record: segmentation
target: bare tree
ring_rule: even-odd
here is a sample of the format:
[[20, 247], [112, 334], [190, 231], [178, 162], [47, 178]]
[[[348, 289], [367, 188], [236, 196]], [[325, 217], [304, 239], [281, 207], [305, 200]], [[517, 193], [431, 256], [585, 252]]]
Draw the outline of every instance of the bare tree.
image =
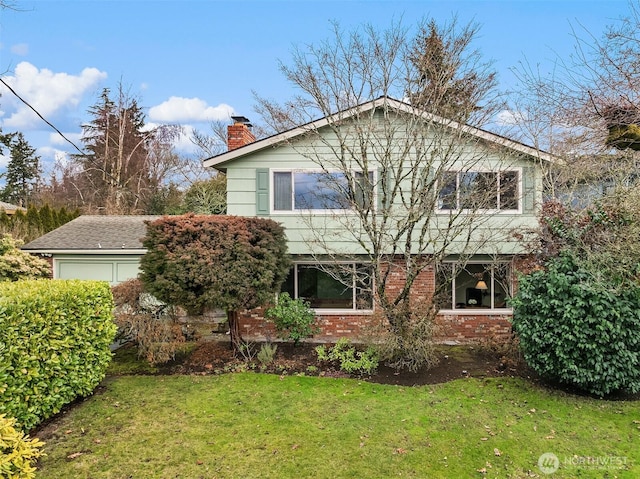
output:
[[[277, 130], [302, 123], [303, 138], [291, 142], [292, 148], [317, 166], [316, 180], [322, 185], [317, 198], [307, 197], [307, 201], [318, 202], [327, 210], [340, 210], [335, 214], [302, 216], [309, 232], [306, 239], [318, 262], [332, 259], [325, 271], [340, 281], [353, 273], [362, 296], [368, 291], [379, 307], [392, 344], [388, 358], [395, 366], [414, 369], [432, 361], [431, 334], [438, 308], [437, 293], [415, 294], [414, 287], [422, 273], [438, 270], [444, 289], [455, 272], [441, 267], [445, 258], [455, 254], [460, 266], [475, 253], [496, 253], [497, 244], [510, 241], [509, 234], [514, 216], [486, 213], [514, 209], [519, 200], [515, 187], [518, 179], [502, 171], [514, 159], [506, 149], [515, 144], [505, 139], [501, 144], [487, 142], [487, 132], [426, 111], [422, 99], [414, 105], [390, 99], [414, 90], [421, 75], [415, 64], [415, 43], [408, 42], [406, 29], [397, 23], [384, 32], [369, 26], [349, 34], [344, 34], [336, 24], [332, 40], [294, 52], [291, 66], [282, 65], [282, 72], [301, 94], [281, 107], [266, 99], [259, 102], [260, 111], [267, 114], [267, 123]], [[480, 124], [489, 121], [494, 110], [492, 91], [487, 89], [486, 94], [474, 98], [473, 104], [484, 104], [483, 108], [473, 108], [473, 118]], [[439, 66], [453, 70], [441, 73], [444, 81], [449, 81], [463, 65], [455, 62], [442, 62]], [[470, 44], [473, 30], [464, 29], [466, 45]], [[441, 100], [437, 111], [447, 110]], [[323, 121], [312, 121], [317, 116], [324, 117]], [[348, 272], [340, 267], [349, 263]], [[354, 271], [353, 264], [363, 265]], [[456, 109], [455, 101], [448, 106]]]
[[514, 70], [521, 83], [514, 93], [511, 119], [531, 143], [567, 159], [566, 166], [557, 165], [548, 175], [549, 196], [562, 197], [575, 204], [579, 201], [583, 203], [619, 186], [631, 185], [637, 175], [640, 144], [640, 42], [640, 1], [629, 0], [629, 15], [609, 26], [600, 39], [580, 25], [572, 29], [574, 44], [573, 54], [566, 58], [556, 58], [548, 73], [541, 72], [540, 67], [533, 67], [526, 61]]
[[136, 99], [120, 84], [114, 102], [108, 89], [103, 91], [97, 104], [91, 107], [92, 120], [83, 126], [83, 139], [86, 151], [83, 155], [74, 155], [73, 159], [83, 167], [78, 179], [83, 191], [84, 208], [90, 210], [100, 209], [109, 214], [115, 213], [128, 214], [145, 211], [151, 200], [179, 164], [177, 155], [172, 151], [173, 143], [182, 130], [178, 127], [171, 125], [162, 125], [151, 129], [145, 124], [143, 112]]

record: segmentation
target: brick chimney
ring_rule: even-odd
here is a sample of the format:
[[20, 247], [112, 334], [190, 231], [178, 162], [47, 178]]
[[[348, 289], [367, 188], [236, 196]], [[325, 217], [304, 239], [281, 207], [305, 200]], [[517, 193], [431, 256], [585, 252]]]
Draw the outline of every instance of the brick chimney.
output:
[[242, 116], [232, 116], [233, 124], [228, 126], [227, 137], [227, 143], [229, 151], [239, 148], [255, 141], [256, 139], [251, 131], [252, 125], [246, 117]]

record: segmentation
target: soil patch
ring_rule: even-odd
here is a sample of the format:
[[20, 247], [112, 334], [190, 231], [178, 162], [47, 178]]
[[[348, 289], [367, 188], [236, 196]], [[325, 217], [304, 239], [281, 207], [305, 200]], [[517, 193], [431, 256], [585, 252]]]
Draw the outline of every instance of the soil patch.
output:
[[[269, 366], [262, 365], [255, 356], [260, 349], [261, 343], [252, 344], [249, 351], [245, 353], [234, 353], [228, 341], [201, 341], [190, 355], [178, 364], [167, 365], [161, 372], [165, 374], [216, 374], [244, 370], [251, 370], [279, 374], [301, 374], [316, 376], [349, 377], [346, 373], [340, 371], [338, 366], [319, 362], [315, 350], [316, 344], [305, 343], [295, 346], [290, 343], [277, 343], [277, 350], [274, 361]], [[495, 350], [476, 346], [446, 345], [438, 345], [436, 349], [437, 365], [414, 372], [396, 370], [381, 364], [375, 374], [360, 378], [365, 380], [378, 383], [408, 386], [441, 383], [460, 378], [469, 377], [477, 378], [503, 376], [517, 376], [530, 378], [534, 375], [519, 358], [508, 357]]]

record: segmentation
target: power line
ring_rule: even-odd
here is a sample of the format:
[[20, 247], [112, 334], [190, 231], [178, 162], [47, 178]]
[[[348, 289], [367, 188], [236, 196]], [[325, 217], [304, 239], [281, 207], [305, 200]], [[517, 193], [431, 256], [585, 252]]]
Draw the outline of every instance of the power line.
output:
[[56, 127], [39, 113], [34, 107], [25, 100], [10, 86], [0, 77], [0, 82], [17, 98], [25, 105], [29, 108], [41, 119], [63, 138], [66, 141], [70, 144], [82, 155], [86, 154], [69, 139]]

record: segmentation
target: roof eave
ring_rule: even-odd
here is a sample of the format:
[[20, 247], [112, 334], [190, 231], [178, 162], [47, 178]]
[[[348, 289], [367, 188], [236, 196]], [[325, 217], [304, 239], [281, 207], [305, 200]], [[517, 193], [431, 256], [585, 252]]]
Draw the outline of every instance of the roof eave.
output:
[[146, 253], [147, 249], [109, 249], [105, 248], [85, 249], [56, 249], [38, 248], [30, 249], [20, 248], [25, 252], [33, 254], [47, 254], [51, 255], [56, 254], [72, 254], [77, 255], [81, 254], [102, 255], [141, 255]]
[[418, 114], [425, 119], [503, 146], [535, 158], [552, 163], [564, 164], [564, 160], [548, 153], [496, 134], [491, 132], [443, 118], [437, 115], [421, 110], [406, 103], [387, 97], [381, 97], [367, 103], [351, 108], [292, 129], [221, 154], [203, 161], [203, 167], [212, 167], [222, 171], [226, 170], [225, 164], [235, 159], [270, 147], [274, 147], [283, 142], [300, 135], [317, 129], [336, 121], [350, 117], [356, 112], [362, 113], [377, 108], [386, 104], [393, 108], [407, 113]]

